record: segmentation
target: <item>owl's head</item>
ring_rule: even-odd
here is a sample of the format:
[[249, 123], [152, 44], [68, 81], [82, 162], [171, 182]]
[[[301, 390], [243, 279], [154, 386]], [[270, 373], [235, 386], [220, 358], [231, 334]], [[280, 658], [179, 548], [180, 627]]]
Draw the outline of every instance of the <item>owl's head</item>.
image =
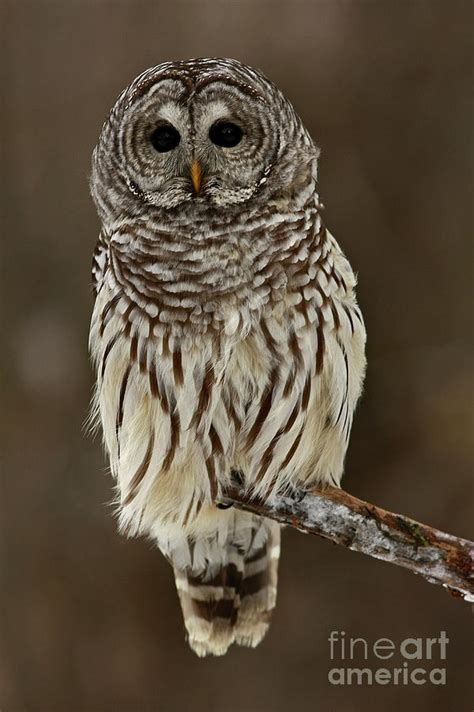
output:
[[164, 210], [177, 209], [184, 204], [191, 208], [207, 208], [215, 212], [253, 200], [292, 199], [311, 178], [315, 180], [318, 151], [291, 105], [278, 88], [259, 72], [231, 59], [199, 59], [161, 64], [143, 73], [120, 95], [104, 126], [94, 155], [91, 187], [102, 220], [115, 220], [124, 215], [143, 214], [145, 208]]

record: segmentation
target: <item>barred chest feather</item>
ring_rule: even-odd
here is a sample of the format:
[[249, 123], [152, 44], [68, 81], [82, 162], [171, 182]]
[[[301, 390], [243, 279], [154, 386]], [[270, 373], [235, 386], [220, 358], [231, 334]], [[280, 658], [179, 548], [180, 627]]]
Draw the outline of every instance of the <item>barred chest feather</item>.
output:
[[216, 531], [217, 510], [210, 506], [235, 469], [243, 472], [247, 486], [260, 495], [291, 484], [320, 481], [339, 483], [354, 409], [363, 378], [365, 329], [354, 295], [355, 278], [336, 242], [325, 228], [315, 207], [288, 215], [275, 213], [224, 220], [201, 231], [175, 225], [172, 235], [162, 225], [120, 223], [98, 241], [94, 266], [97, 294], [89, 342], [98, 374], [95, 404], [119, 493], [121, 526], [131, 533], [152, 533], [166, 553], [168, 542]]

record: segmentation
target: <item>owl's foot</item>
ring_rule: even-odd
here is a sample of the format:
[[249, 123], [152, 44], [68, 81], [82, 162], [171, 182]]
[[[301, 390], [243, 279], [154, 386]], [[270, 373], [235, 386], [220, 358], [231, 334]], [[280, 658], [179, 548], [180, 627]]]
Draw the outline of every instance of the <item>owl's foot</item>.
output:
[[290, 484], [285, 489], [284, 494], [288, 496], [295, 502], [298, 504], [303, 501], [306, 496], [311, 489], [304, 485], [294, 486]]
[[[244, 484], [244, 480], [243, 473], [237, 470], [231, 470], [231, 481], [233, 485], [237, 487], [242, 488]], [[229, 508], [233, 506], [233, 504], [216, 503], [218, 509], [224, 510]]]
[[232, 484], [233, 484], [241, 489], [244, 485], [244, 476], [241, 470], [231, 470], [231, 476]]

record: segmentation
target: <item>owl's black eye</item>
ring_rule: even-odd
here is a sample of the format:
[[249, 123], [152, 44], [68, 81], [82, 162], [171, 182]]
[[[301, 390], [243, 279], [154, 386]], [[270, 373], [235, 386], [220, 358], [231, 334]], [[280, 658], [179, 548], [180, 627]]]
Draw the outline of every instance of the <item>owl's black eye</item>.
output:
[[160, 126], [159, 126], [154, 130], [150, 136], [150, 141], [157, 152], [168, 152], [175, 148], [180, 143], [180, 134], [171, 124], [165, 124]]
[[237, 125], [231, 122], [219, 121], [212, 125], [209, 132], [209, 136], [211, 140], [215, 145], [226, 148], [230, 148], [236, 146], [241, 141], [243, 134], [242, 129]]

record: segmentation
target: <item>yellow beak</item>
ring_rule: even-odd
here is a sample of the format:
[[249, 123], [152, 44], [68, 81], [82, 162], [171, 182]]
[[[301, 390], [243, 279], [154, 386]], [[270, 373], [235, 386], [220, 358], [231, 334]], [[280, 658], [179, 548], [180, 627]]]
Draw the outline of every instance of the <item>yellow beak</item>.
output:
[[202, 174], [202, 170], [197, 160], [193, 160], [191, 164], [190, 171], [191, 179], [194, 190], [196, 193], [200, 193]]

